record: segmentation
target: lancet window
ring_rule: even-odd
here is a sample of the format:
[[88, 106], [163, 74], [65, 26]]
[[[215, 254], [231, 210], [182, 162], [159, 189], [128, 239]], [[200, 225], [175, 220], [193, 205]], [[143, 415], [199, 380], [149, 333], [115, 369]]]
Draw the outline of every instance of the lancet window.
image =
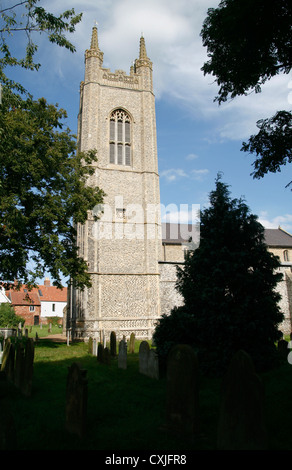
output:
[[118, 109], [113, 111], [110, 117], [110, 163], [120, 165], [131, 166], [131, 121], [129, 116], [123, 109]]

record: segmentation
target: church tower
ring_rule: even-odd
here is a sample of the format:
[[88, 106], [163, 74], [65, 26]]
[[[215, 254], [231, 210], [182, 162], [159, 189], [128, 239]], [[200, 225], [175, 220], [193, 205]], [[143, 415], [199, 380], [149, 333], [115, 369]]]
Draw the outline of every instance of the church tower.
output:
[[[151, 338], [156, 319], [160, 317], [159, 270], [158, 261], [161, 257], [161, 241], [160, 198], [157, 153], [155, 105], [152, 76], [152, 63], [147, 55], [144, 37], [140, 37], [139, 57], [131, 67], [129, 75], [120, 69], [113, 72], [103, 67], [103, 53], [99, 48], [97, 27], [93, 27], [90, 49], [85, 51], [85, 76], [80, 88], [80, 106], [78, 118], [78, 148], [84, 152], [96, 148], [98, 160], [95, 164], [95, 172], [87, 184], [99, 186], [106, 194], [102, 207], [91, 208], [86, 224], [77, 226], [77, 243], [80, 254], [88, 263], [88, 269], [92, 279], [92, 287], [83, 291], [71, 289], [67, 324], [75, 337], [87, 338], [91, 336], [99, 338], [99, 334], [104, 332], [108, 338], [111, 331], [115, 331], [118, 337], [129, 336], [133, 331], [137, 338]], [[99, 221], [95, 220], [94, 215], [99, 215]]]

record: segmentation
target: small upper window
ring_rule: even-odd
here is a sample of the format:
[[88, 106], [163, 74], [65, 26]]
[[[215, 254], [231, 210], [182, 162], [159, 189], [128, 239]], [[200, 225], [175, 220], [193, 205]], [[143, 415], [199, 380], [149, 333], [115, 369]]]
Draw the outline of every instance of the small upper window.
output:
[[131, 123], [129, 115], [125, 111], [121, 109], [117, 109], [111, 114], [110, 121], [110, 163], [114, 164], [130, 166], [131, 164]]
[[289, 254], [288, 250], [284, 250], [283, 254], [284, 260], [284, 261], [288, 262], [289, 260]]

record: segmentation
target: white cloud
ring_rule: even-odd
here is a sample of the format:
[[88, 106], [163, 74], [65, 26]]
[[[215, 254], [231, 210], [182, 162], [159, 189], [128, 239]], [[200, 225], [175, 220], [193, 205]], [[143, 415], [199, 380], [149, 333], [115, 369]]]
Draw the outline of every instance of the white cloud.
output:
[[191, 153], [186, 156], [186, 160], [194, 160], [198, 158], [198, 155], [194, 154], [195, 153]]
[[191, 177], [196, 180], [200, 180], [206, 175], [210, 172], [209, 171], [208, 169], [200, 169], [198, 170], [194, 169], [192, 170], [191, 171]]
[[[144, 34], [148, 56], [153, 61], [154, 91], [157, 99], [170, 99], [185, 110], [193, 119], [209, 121], [210, 125], [210, 137], [214, 141], [243, 140], [253, 133], [257, 132], [256, 120], [272, 116], [279, 109], [289, 109], [289, 84], [291, 77], [280, 75], [267, 82], [262, 88], [262, 93], [237, 98], [220, 106], [212, 101], [218, 92], [218, 87], [214, 82], [214, 77], [203, 75], [201, 69], [207, 57], [207, 52], [202, 43], [200, 32], [209, 7], [218, 7], [219, 0], [194, 0], [145, 0], [141, 1], [131, 0], [85, 0], [82, 4], [76, 0], [63, 0], [61, 7], [58, 0], [50, 0], [44, 6], [55, 12], [74, 7], [77, 12], [84, 10], [82, 23], [78, 25], [72, 39], [77, 48], [77, 54], [68, 58], [68, 51], [58, 50], [57, 55], [51, 55], [52, 64], [59, 65], [59, 75], [69, 76], [78, 75], [82, 81], [83, 75], [83, 54], [90, 44], [91, 30], [96, 19], [98, 23], [100, 49], [104, 52], [104, 66], [113, 70], [122, 69], [128, 72], [132, 63], [138, 56], [140, 34]], [[69, 66], [72, 70], [63, 70]]]
[[173, 182], [181, 179], [182, 178], [189, 178], [199, 181], [197, 180], [202, 180], [203, 177], [209, 173], [209, 169], [193, 169], [188, 172], [187, 173], [184, 169], [178, 168], [175, 169], [173, 168], [162, 171], [160, 174], [161, 177], [166, 179], [169, 182]]
[[258, 219], [261, 224], [266, 228], [278, 228], [279, 226], [285, 230], [289, 232], [292, 232], [292, 214], [287, 214], [281, 215], [271, 218], [270, 219], [267, 211], [262, 211], [260, 214]]
[[177, 180], [178, 179], [188, 177], [187, 173], [182, 169], [178, 168], [180, 169], [169, 169], [165, 170], [160, 173], [160, 176], [165, 178], [168, 182], [172, 182]]

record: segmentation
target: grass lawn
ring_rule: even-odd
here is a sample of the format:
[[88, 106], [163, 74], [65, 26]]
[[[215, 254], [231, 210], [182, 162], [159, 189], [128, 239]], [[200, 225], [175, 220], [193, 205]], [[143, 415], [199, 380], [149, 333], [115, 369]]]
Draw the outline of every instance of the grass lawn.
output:
[[[0, 412], [2, 407], [10, 407], [16, 427], [17, 439], [16, 448], [20, 450], [138, 450], [154, 451], [215, 450], [221, 380], [201, 377], [200, 382], [200, 435], [192, 441], [166, 433], [164, 427], [166, 387], [165, 377], [158, 381], [139, 374], [138, 346], [137, 341], [135, 354], [128, 354], [128, 365], [127, 370], [118, 369], [117, 359], [113, 359], [109, 366], [98, 363], [96, 358], [88, 353], [88, 345], [81, 342], [68, 345], [42, 339], [35, 345], [33, 392], [30, 398], [23, 397], [12, 385], [9, 395], [0, 399]], [[281, 367], [273, 371], [261, 375], [265, 388], [266, 421], [269, 437], [269, 449], [274, 450], [292, 450], [292, 433], [290, 429], [290, 418], [292, 414], [292, 366], [285, 362]], [[88, 388], [87, 432], [85, 438], [81, 439], [65, 430], [65, 407], [66, 381], [68, 368], [74, 361], [79, 362], [83, 368], [87, 370]]]

